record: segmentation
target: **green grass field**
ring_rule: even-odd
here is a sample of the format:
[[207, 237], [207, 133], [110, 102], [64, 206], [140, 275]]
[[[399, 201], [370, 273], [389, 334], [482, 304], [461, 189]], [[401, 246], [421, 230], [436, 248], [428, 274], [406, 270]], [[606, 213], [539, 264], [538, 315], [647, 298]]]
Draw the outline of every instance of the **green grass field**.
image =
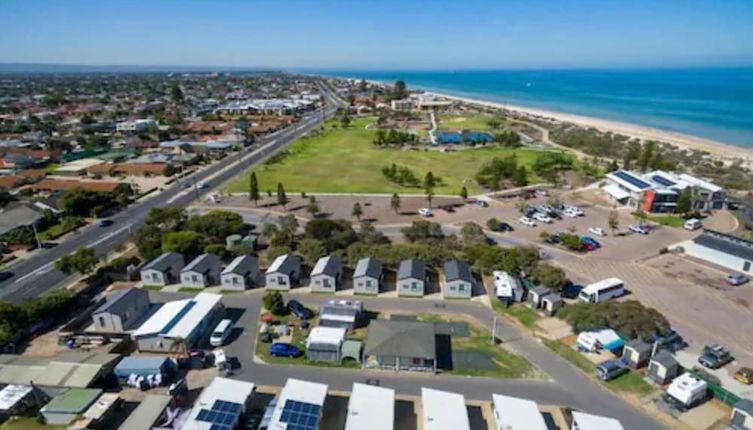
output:
[[[438, 117], [438, 129], [443, 130], [462, 130], [462, 129], [474, 131], [491, 131], [491, 128], [487, 122], [493, 117], [490, 115], [451, 115], [443, 114]], [[504, 121], [500, 119], [500, 123], [504, 125]]]
[[[260, 191], [263, 195], [268, 190], [276, 192], [278, 182], [283, 184], [287, 192], [380, 193], [404, 193], [423, 194], [422, 188], [407, 188], [390, 182], [383, 176], [381, 169], [394, 163], [411, 169], [417, 177], [422, 178], [429, 171], [443, 180], [443, 185], [436, 188], [434, 193], [457, 195], [464, 184], [472, 194], [482, 191], [472, 180], [480, 166], [485, 162], [495, 157], [502, 157], [516, 152], [519, 163], [530, 166], [541, 152], [529, 149], [482, 148], [445, 153], [434, 151], [405, 151], [393, 149], [379, 149], [372, 144], [374, 131], [364, 127], [374, 119], [356, 119], [348, 129], [332, 128], [332, 122], [327, 124], [327, 132], [322, 136], [302, 139], [289, 146], [289, 153], [279, 162], [261, 165], [254, 170], [258, 178]], [[225, 192], [247, 192], [250, 172], [246, 172], [227, 185]]]

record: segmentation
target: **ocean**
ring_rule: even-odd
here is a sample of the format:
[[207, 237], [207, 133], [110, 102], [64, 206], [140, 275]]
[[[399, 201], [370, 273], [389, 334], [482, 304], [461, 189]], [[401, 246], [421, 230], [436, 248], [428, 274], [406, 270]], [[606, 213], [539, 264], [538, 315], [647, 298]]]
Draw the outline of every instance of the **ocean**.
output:
[[637, 124], [664, 130], [682, 133], [745, 147], [753, 147], [753, 68], [692, 68], [686, 69], [560, 70], [489, 70], [467, 71], [380, 71], [354, 70], [320, 70], [307, 72], [339, 77], [360, 78], [389, 82], [401, 79], [410, 87], [496, 102]]

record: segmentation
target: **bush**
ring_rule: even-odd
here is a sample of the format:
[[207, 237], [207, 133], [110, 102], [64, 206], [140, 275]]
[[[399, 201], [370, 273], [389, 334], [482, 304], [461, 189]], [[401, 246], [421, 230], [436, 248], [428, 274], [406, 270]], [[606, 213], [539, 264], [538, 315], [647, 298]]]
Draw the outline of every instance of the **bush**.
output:
[[284, 301], [282, 295], [279, 291], [271, 291], [266, 293], [263, 297], [263, 304], [265, 309], [269, 310], [272, 314], [277, 315], [284, 315], [285, 311], [285, 306]]
[[221, 259], [226, 260], [230, 255], [230, 253], [224, 245], [220, 244], [208, 244], [204, 249], [204, 253], [214, 254], [220, 257]]
[[568, 322], [576, 332], [587, 331], [599, 328], [608, 327], [629, 338], [648, 338], [654, 335], [664, 333], [671, 327], [665, 317], [653, 308], [648, 308], [636, 300], [623, 301], [625, 302], [609, 301], [595, 304], [589, 303], [577, 303], [566, 306], [560, 310], [559, 316]]

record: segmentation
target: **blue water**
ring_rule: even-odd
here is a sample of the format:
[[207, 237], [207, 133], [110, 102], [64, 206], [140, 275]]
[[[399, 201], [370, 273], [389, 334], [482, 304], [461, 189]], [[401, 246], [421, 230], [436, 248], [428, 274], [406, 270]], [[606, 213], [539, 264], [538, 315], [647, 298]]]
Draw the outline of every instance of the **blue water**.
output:
[[402, 79], [411, 87], [498, 102], [626, 122], [707, 138], [740, 146], [753, 147], [753, 68], [614, 70], [575, 70], [441, 71], [401, 71], [319, 70], [315, 73], [333, 76], [360, 78], [389, 82]]

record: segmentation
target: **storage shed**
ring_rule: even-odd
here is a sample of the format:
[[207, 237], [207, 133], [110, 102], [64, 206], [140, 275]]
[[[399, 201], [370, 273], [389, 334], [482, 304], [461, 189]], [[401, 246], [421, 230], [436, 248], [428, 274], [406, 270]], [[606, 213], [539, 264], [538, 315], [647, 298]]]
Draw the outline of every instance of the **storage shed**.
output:
[[733, 409], [731, 414], [730, 427], [735, 430], [753, 430], [753, 400], [747, 398], [743, 398], [734, 404]]
[[548, 288], [542, 287], [536, 287], [529, 290], [528, 299], [529, 304], [532, 308], [537, 309], [542, 306], [542, 300], [544, 296], [551, 294], [551, 292]]
[[551, 293], [541, 297], [541, 308], [543, 312], [547, 315], [552, 316], [564, 305], [564, 301], [560, 294], [556, 293]]
[[667, 351], [659, 351], [655, 356], [650, 359], [648, 367], [648, 374], [649, 378], [660, 385], [664, 385], [670, 382], [679, 374], [680, 366], [676, 359]]
[[47, 425], [59, 425], [64, 426], [69, 424], [86, 411], [89, 407], [95, 403], [102, 393], [101, 389], [92, 389], [72, 388], [62, 392], [54, 397], [51, 401], [40, 410], [41, 415]]
[[636, 339], [626, 343], [623, 348], [622, 357], [629, 367], [636, 369], [641, 368], [646, 365], [649, 361], [652, 349], [652, 345], [640, 339]]

